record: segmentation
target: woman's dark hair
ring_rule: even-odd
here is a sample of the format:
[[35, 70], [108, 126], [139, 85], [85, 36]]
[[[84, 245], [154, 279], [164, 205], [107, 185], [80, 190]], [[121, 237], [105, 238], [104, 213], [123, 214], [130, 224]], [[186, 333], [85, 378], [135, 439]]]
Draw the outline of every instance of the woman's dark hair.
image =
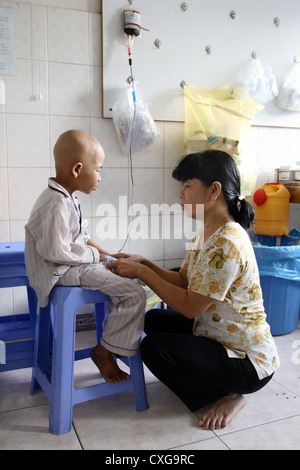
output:
[[236, 164], [233, 158], [225, 152], [217, 150], [208, 150], [203, 152], [189, 154], [182, 159], [172, 173], [173, 178], [179, 181], [184, 182], [189, 179], [198, 179], [207, 187], [211, 186], [214, 181], [218, 181], [221, 184], [224, 197], [230, 214], [243, 228], [248, 229], [254, 221], [254, 210], [250, 204], [244, 199], [240, 198], [240, 175]]

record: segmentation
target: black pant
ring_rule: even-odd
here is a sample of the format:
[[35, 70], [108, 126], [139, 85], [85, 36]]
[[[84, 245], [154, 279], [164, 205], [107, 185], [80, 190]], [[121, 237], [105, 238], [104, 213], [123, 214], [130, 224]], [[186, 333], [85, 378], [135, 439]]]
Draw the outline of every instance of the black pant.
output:
[[247, 356], [243, 359], [229, 358], [225, 349], [220, 343], [205, 337], [196, 336], [192, 334], [193, 321], [172, 310], [153, 309], [146, 314], [145, 325], [145, 331], [146, 335], [142, 341], [141, 348], [142, 359], [151, 372], [162, 382], [167, 386], [186, 404], [190, 410], [194, 411], [231, 393], [244, 394], [255, 392], [268, 383], [272, 376], [260, 380], [253, 365]]

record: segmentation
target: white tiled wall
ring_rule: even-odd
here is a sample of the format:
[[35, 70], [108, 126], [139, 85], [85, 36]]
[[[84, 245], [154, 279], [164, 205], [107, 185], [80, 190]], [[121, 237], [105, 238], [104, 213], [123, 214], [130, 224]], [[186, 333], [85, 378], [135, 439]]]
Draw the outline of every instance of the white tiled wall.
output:
[[[97, 229], [100, 219], [96, 212], [99, 204], [108, 202], [118, 205], [119, 195], [131, 195], [131, 179], [128, 157], [122, 154], [112, 121], [101, 118], [101, 75], [101, 19], [98, 13], [43, 6], [0, 0], [0, 5], [14, 8], [16, 64], [17, 76], [6, 76], [6, 105], [0, 105], [0, 242], [24, 240], [24, 227], [34, 201], [47, 184], [47, 178], [54, 175], [53, 146], [60, 133], [71, 128], [79, 128], [94, 135], [103, 145], [106, 155], [103, 179], [97, 192], [90, 196], [78, 194], [84, 214], [89, 219], [91, 236], [108, 251], [117, 252], [125, 240], [98, 240]], [[145, 203], [149, 208], [151, 203], [177, 203], [180, 186], [171, 176], [171, 172], [182, 152], [183, 142], [183, 123], [157, 122], [160, 135], [155, 144], [142, 153], [133, 156], [133, 173], [135, 185], [135, 203]], [[300, 154], [300, 129], [264, 128], [252, 127], [247, 137], [245, 148], [249, 155], [263, 170], [258, 181], [263, 184], [267, 177], [272, 180], [275, 166], [295, 162]], [[184, 255], [185, 242], [177, 239], [170, 241], [161, 238], [152, 240], [128, 240], [123, 251], [143, 253], [167, 267], [177, 266]], [[1, 289], [0, 316], [14, 311], [21, 312], [24, 307], [24, 292], [20, 289]], [[144, 221], [149, 227], [156, 222], [163, 231], [164, 214], [156, 214], [151, 221], [146, 215]], [[299, 209], [292, 207], [292, 214], [299, 227]], [[125, 214], [121, 214], [118, 222], [124, 221]]]

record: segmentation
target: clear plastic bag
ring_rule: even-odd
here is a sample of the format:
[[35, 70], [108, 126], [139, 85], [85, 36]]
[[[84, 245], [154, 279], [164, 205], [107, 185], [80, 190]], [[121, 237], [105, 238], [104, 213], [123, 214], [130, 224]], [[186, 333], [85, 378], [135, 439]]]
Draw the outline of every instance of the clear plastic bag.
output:
[[148, 108], [143, 101], [139, 94], [134, 91], [131, 85], [126, 91], [124, 98], [114, 105], [113, 110], [113, 122], [124, 154], [128, 154], [131, 149], [132, 153], [140, 152], [152, 144], [153, 144], [158, 134], [156, 126]]
[[222, 150], [230, 154], [235, 160], [239, 168], [241, 176], [241, 189], [244, 196], [250, 196], [253, 192], [255, 187], [257, 176], [257, 169], [253, 161], [246, 161], [240, 151], [240, 145], [251, 125], [255, 114], [262, 110], [264, 107], [256, 102], [238, 86], [230, 85], [226, 87], [215, 89], [184, 87], [185, 108], [184, 151], [185, 154], [212, 149], [217, 149]]
[[278, 96], [278, 105], [279, 107], [289, 111], [300, 111], [300, 63], [296, 61], [288, 71], [284, 79], [283, 84], [280, 88]]
[[242, 88], [258, 103], [265, 104], [275, 99], [278, 95], [278, 84], [270, 66], [264, 65], [258, 58], [254, 58], [244, 67], [240, 71], [234, 79], [234, 83]]

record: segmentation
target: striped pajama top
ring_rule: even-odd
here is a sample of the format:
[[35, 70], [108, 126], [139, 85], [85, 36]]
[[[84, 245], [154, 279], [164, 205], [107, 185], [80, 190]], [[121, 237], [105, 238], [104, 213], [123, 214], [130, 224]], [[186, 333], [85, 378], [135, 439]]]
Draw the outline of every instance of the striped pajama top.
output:
[[86, 221], [81, 218], [80, 208], [75, 197], [69, 193], [53, 179], [49, 177], [48, 186], [41, 194], [35, 203], [25, 228], [25, 261], [28, 278], [37, 295], [40, 306], [45, 307], [48, 303], [49, 292], [59, 279], [70, 267], [87, 263], [99, 263], [99, 253], [97, 249], [86, 244], [89, 235], [86, 231]]

